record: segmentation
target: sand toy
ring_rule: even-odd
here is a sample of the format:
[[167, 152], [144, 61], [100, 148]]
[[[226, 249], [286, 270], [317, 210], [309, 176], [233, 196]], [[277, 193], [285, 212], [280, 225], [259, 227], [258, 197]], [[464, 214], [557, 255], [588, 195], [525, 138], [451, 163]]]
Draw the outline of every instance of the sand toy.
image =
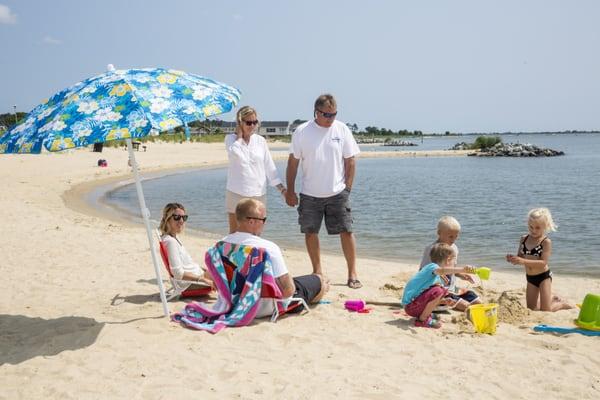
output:
[[486, 267], [480, 267], [475, 269], [475, 274], [482, 280], [487, 280], [490, 278], [491, 270], [490, 268]]
[[583, 329], [595, 331], [600, 331], [600, 295], [588, 293], [585, 297], [580, 309], [579, 315], [575, 322], [577, 326]]
[[492, 303], [487, 304], [477, 304], [469, 306], [468, 311], [469, 311], [470, 319], [477, 333], [495, 334], [498, 317], [498, 304]]

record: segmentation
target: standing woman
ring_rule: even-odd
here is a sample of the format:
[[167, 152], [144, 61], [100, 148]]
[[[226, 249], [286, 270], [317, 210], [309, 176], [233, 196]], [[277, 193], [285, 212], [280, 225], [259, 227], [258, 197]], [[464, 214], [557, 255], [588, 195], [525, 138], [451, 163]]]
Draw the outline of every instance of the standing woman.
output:
[[259, 124], [257, 113], [252, 107], [244, 106], [237, 113], [236, 119], [237, 123], [236, 133], [227, 135], [225, 139], [225, 144], [229, 161], [226, 190], [226, 208], [228, 213], [229, 233], [235, 232], [238, 226], [235, 214], [236, 205], [243, 198], [253, 198], [266, 204], [266, 189], [267, 181], [270, 186], [276, 187], [285, 197], [285, 189], [279, 177], [265, 139], [255, 132]]

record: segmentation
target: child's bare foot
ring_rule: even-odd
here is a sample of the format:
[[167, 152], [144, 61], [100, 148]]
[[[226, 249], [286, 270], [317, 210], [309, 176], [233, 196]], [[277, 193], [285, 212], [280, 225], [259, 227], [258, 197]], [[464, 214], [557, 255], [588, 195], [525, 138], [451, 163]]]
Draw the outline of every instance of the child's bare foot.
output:
[[438, 320], [434, 319], [430, 316], [424, 321], [422, 321], [417, 318], [415, 321], [415, 327], [420, 327], [438, 329], [441, 327], [441, 323]]
[[572, 305], [565, 300], [556, 295], [553, 295], [552, 300], [552, 307], [553, 311], [572, 309], [576, 307]]

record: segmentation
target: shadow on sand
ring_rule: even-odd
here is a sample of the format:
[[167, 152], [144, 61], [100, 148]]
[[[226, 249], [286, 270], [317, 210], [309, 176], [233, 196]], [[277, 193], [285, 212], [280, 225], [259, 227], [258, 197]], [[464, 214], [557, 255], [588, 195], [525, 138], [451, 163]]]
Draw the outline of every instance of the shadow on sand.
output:
[[111, 300], [111, 306], [117, 306], [124, 303], [130, 303], [139, 305], [151, 302], [161, 302], [160, 296], [159, 292], [154, 294], [140, 295], [135, 295], [121, 296], [120, 294], [116, 294]]
[[[161, 301], [159, 292], [154, 294], [138, 295], [133, 295], [121, 296], [120, 294], [116, 294], [111, 300], [111, 306], [118, 306], [124, 303], [130, 303], [140, 305], [147, 303], [160, 303]], [[198, 297], [189, 297], [177, 300], [187, 303], [195, 301], [199, 301], [203, 302], [208, 303], [214, 302], [214, 298], [207, 296], [200, 296]]]
[[415, 328], [414, 323], [414, 319], [409, 319], [397, 318], [399, 319], [388, 320], [390, 321], [385, 321], [385, 323], [391, 326], [395, 326], [406, 331], [413, 331], [414, 333]]
[[6, 363], [11, 364], [18, 364], [38, 356], [46, 357], [55, 355], [68, 350], [78, 350], [92, 345], [105, 325], [118, 325], [127, 324], [143, 320], [158, 319], [164, 319], [162, 315], [151, 317], [141, 317], [123, 321], [115, 321], [99, 322], [92, 318], [74, 316], [62, 317], [54, 319], [47, 319], [15, 315], [0, 314], [0, 366]]
[[0, 314], [0, 364], [18, 364], [38, 356], [53, 356], [67, 350], [75, 350], [87, 347], [93, 344], [106, 323], [100, 323], [91, 318], [73, 316], [48, 319], [29, 317], [22, 315], [14, 315]]

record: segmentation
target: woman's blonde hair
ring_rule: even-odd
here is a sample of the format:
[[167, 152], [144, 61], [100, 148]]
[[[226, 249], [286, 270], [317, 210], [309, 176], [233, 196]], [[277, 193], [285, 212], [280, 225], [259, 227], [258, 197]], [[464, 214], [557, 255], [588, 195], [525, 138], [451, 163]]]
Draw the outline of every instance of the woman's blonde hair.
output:
[[185, 212], [184, 206], [179, 203], [168, 203], [163, 209], [162, 218], [160, 222], [159, 229], [163, 235], [166, 234], [170, 234], [168, 227], [168, 221], [172, 216], [177, 209], [181, 209]]
[[249, 106], [242, 106], [238, 111], [236, 115], [236, 117], [237, 125], [241, 127], [243, 119], [244, 118], [252, 114], [254, 114], [258, 120], [258, 114], [255, 109]]
[[528, 220], [539, 220], [543, 222], [545, 226], [545, 232], [556, 231], [558, 226], [554, 222], [550, 210], [547, 208], [536, 208], [529, 211], [528, 216]]

